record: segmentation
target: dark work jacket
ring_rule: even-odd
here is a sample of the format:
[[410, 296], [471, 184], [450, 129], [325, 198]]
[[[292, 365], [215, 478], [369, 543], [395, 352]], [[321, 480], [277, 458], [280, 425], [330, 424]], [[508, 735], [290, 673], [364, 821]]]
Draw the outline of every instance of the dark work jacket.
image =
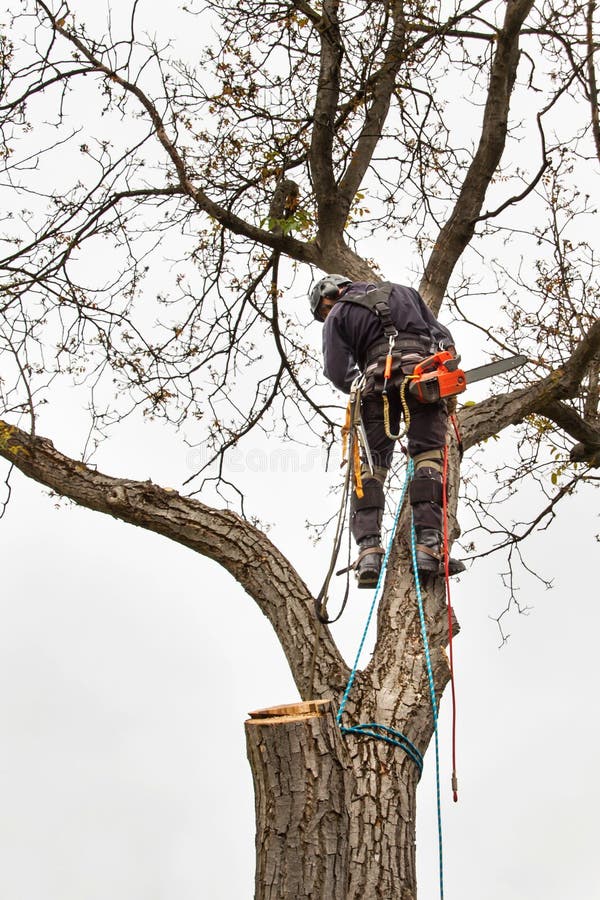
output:
[[[323, 332], [324, 375], [340, 390], [348, 394], [353, 380], [365, 367], [368, 348], [377, 342], [385, 340], [383, 328], [377, 315], [364, 307], [343, 299], [354, 294], [363, 294], [375, 289], [377, 285], [355, 282], [346, 289], [325, 320]], [[438, 322], [415, 289], [394, 284], [388, 301], [393, 322], [399, 332], [416, 334], [431, 340], [431, 353], [455, 344], [449, 329]]]

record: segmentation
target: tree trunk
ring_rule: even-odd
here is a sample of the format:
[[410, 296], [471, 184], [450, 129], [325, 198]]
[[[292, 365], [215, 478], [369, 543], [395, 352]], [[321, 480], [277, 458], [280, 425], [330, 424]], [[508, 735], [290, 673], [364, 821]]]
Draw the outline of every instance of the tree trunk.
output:
[[248, 755], [253, 774], [255, 790], [257, 866], [255, 900], [321, 898], [325, 900], [346, 900], [348, 876], [350, 798], [350, 770], [341, 735], [334, 716], [331, 701], [311, 701], [252, 713], [246, 725]]
[[332, 701], [314, 701], [254, 712], [246, 723], [247, 749], [254, 780], [257, 827], [256, 900], [385, 900], [416, 900], [415, 847], [415, 796], [419, 773], [413, 761], [396, 748], [370, 738], [350, 735], [344, 740], [334, 718]]
[[377, 740], [349, 735], [347, 741], [354, 743], [350, 842], [351, 850], [347, 896], [349, 900], [415, 900], [417, 887], [416, 880], [415, 838], [416, 828], [416, 791], [419, 775], [415, 763], [399, 749]]

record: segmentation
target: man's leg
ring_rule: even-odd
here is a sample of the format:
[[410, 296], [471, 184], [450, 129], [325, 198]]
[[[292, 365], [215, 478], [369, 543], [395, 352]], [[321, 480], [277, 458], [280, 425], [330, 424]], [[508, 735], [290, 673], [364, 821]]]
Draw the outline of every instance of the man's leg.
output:
[[[408, 432], [408, 451], [414, 463], [415, 469], [409, 492], [417, 543], [417, 565], [420, 572], [438, 574], [443, 573], [443, 462], [447, 423], [447, 410], [444, 402], [433, 404], [423, 404], [411, 397], [408, 402], [411, 419]], [[450, 575], [464, 570], [464, 564], [456, 560], [450, 560]]]
[[381, 526], [385, 501], [384, 486], [387, 470], [382, 468], [375, 468], [373, 476], [363, 465], [362, 473], [363, 495], [360, 499], [354, 490], [351, 499], [351, 531], [359, 549], [359, 555], [355, 565], [358, 587], [363, 588], [375, 587], [379, 576], [383, 551], [381, 544]]
[[[374, 471], [371, 475], [364, 459], [362, 468], [363, 490], [364, 494], [362, 498], [358, 498], [354, 490], [351, 500], [351, 531], [360, 551], [356, 566], [358, 588], [372, 588], [376, 586], [379, 575], [383, 553], [381, 545], [381, 527], [385, 502], [384, 486], [388, 470], [391, 464], [395, 442], [386, 435], [383, 419], [383, 406], [380, 394], [367, 394], [362, 401], [362, 420], [374, 466]], [[396, 431], [398, 427], [399, 412], [395, 408], [392, 412], [392, 432]]]

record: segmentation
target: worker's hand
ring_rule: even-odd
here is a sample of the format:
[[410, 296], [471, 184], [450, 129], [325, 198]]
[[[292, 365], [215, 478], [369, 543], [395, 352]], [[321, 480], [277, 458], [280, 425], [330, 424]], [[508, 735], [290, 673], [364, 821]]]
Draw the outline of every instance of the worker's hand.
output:
[[457, 395], [446, 398], [446, 402], [448, 413], [448, 415], [452, 415], [456, 412], [457, 406]]

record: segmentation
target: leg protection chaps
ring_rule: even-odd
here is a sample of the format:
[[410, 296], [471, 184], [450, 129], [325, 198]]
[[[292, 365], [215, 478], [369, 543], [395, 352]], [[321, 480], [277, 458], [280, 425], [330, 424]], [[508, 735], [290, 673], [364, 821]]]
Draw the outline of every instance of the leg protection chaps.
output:
[[[414, 457], [415, 471], [409, 490], [417, 541], [416, 552], [418, 568], [421, 574], [443, 575], [444, 571], [444, 561], [442, 544], [443, 522], [443, 486], [442, 471], [443, 449], [426, 451]], [[464, 571], [465, 567], [462, 562], [451, 558], [449, 562], [449, 574], [453, 575]]]
[[441, 532], [443, 526], [442, 519], [443, 490], [442, 485], [442, 473], [430, 465], [421, 465], [416, 469], [409, 488], [409, 496], [413, 511], [415, 527], [433, 528]]
[[351, 528], [354, 540], [358, 543], [369, 537], [380, 539], [381, 526], [385, 502], [384, 495], [383, 480], [370, 476], [363, 479], [363, 489], [364, 495], [359, 499], [354, 491], [351, 500]]

